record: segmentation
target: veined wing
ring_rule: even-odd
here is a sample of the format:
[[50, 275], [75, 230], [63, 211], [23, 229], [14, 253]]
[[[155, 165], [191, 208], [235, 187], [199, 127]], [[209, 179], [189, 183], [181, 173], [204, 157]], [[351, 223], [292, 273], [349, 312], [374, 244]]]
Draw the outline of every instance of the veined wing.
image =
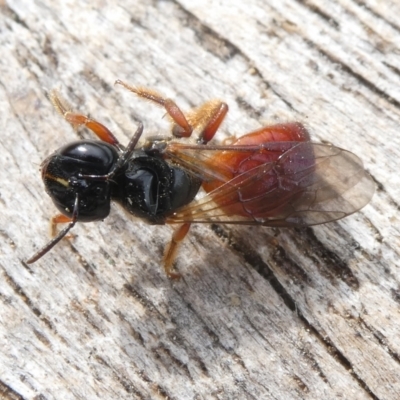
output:
[[[365, 171], [361, 160], [351, 152], [333, 146], [308, 142], [300, 142], [295, 145], [286, 143], [290, 148], [284, 152], [274, 161], [264, 163], [241, 173], [228, 180], [221, 180], [221, 185], [201, 198], [180, 209], [166, 219], [168, 223], [194, 222], [212, 223], [211, 222], [273, 226], [310, 226], [337, 220], [355, 212], [365, 206], [373, 196], [375, 186], [371, 176]], [[197, 163], [196, 168], [204, 164], [203, 169], [211, 179], [216, 179], [213, 171], [207, 171], [207, 161]], [[279, 149], [276, 143], [267, 144]], [[234, 146], [229, 146], [229, 151], [235, 151]]]

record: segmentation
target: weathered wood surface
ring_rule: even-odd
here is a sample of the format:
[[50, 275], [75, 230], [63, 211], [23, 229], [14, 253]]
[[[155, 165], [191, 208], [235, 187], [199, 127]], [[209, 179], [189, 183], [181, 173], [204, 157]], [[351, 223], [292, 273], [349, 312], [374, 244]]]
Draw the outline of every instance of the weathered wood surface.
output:
[[[400, 264], [399, 257], [400, 138], [400, 3], [395, 0], [248, 0], [124, 1], [118, 6], [108, 2], [1, 0], [0, 17], [1, 190], [0, 213], [1, 244], [0, 299], [0, 394], [6, 399], [270, 399], [398, 399], [400, 395]], [[177, 265], [184, 278], [178, 282], [170, 282], [158, 265], [172, 228], [149, 226], [130, 218], [116, 206], [106, 221], [76, 226], [74, 239], [61, 244], [38, 263], [28, 267], [22, 262], [47, 240], [47, 222], [55, 207], [44, 192], [39, 172], [40, 161], [58, 147], [78, 136], [52, 108], [44, 93], [57, 86], [75, 107], [107, 124], [125, 144], [141, 119], [149, 135], [169, 131], [161, 110], [112, 85], [117, 78], [154, 88], [173, 98], [185, 109], [211, 98], [223, 98], [231, 108], [220, 135], [244, 133], [269, 122], [295, 120], [306, 122], [316, 141], [328, 141], [359, 154], [378, 185], [373, 201], [360, 212], [341, 221], [303, 231], [249, 227], [195, 226], [182, 248]]]

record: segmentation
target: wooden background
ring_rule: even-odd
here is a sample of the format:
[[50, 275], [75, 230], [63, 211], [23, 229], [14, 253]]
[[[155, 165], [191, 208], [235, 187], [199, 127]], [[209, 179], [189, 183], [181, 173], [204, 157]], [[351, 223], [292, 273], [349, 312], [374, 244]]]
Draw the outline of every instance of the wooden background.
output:
[[[0, 191], [0, 395], [9, 399], [400, 399], [400, 263], [399, 259], [400, 137], [400, 3], [396, 0], [179, 0], [175, 1], [127, 0], [118, 5], [102, 0], [57, 2], [49, 0], [0, 0], [0, 98], [1, 148]], [[159, 265], [163, 250], [171, 235], [171, 226], [154, 227], [132, 219], [116, 206], [104, 222], [76, 226], [74, 240], [64, 241], [38, 263], [28, 267], [23, 261], [48, 240], [47, 222], [56, 210], [41, 184], [39, 163], [56, 148], [77, 138], [77, 134], [51, 107], [45, 92], [57, 87], [76, 109], [95, 117], [110, 127], [125, 144], [141, 119], [148, 134], [168, 133], [169, 127], [162, 110], [113, 85], [116, 78], [162, 91], [187, 109], [211, 98], [224, 99], [231, 109], [218, 138], [239, 135], [269, 122], [299, 120], [307, 124], [315, 141], [330, 142], [359, 154], [378, 185], [373, 201], [360, 212], [341, 221], [304, 230], [214, 226], [195, 226], [182, 248], [176, 268], [185, 276], [179, 283], [168, 280]]]

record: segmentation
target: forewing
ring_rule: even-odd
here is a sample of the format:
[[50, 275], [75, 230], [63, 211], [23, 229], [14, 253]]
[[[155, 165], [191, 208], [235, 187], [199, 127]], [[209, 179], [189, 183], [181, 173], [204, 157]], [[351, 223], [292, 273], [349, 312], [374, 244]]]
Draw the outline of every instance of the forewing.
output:
[[221, 154], [228, 153], [230, 158], [235, 153], [238, 157], [253, 158], [261, 154], [265, 157], [267, 153], [269, 158], [276, 159], [282, 155], [300, 142], [271, 142], [258, 145], [244, 145], [240, 146], [234, 145], [228, 145], [224, 146], [216, 145], [189, 145], [180, 143], [172, 142], [167, 147], [164, 153], [167, 158], [191, 171], [200, 177], [203, 181], [218, 180], [222, 182], [228, 182], [236, 170], [231, 163], [226, 163], [224, 157], [216, 157], [216, 153]]
[[[182, 208], [168, 218], [167, 223], [192, 222], [213, 222], [243, 224], [253, 224], [269, 226], [310, 226], [337, 220], [355, 212], [365, 206], [373, 195], [375, 186], [370, 175], [364, 170], [361, 160], [351, 152], [332, 146], [307, 142], [299, 143], [283, 153], [275, 162], [265, 163], [249, 170], [226, 182], [212, 192]], [[273, 181], [273, 185], [265, 184]]]

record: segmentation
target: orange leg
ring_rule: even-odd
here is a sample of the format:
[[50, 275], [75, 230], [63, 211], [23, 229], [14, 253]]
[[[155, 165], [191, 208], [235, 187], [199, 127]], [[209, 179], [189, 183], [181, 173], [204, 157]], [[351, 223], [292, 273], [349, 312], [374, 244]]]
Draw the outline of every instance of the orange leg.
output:
[[99, 139], [108, 143], [115, 146], [120, 147], [119, 142], [109, 129], [102, 124], [84, 115], [79, 113], [75, 113], [69, 110], [69, 106], [67, 104], [59, 95], [55, 90], [49, 93], [49, 97], [53, 105], [60, 114], [75, 128], [83, 125], [92, 131]]
[[139, 96], [163, 106], [176, 125], [176, 136], [183, 137], [189, 137], [193, 130], [192, 126], [188, 122], [185, 116], [181, 110], [176, 104], [173, 100], [163, 97], [156, 92], [145, 88], [137, 87], [137, 88], [129, 85], [120, 80], [116, 80], [115, 84], [119, 84]]
[[[51, 218], [50, 222], [50, 226], [51, 240], [42, 248], [38, 251], [30, 258], [26, 261], [28, 265], [35, 262], [39, 259], [56, 245], [61, 239], [66, 238], [70, 238], [70, 234], [69, 236], [68, 233], [76, 223], [77, 215], [75, 212], [72, 218], [67, 217], [61, 214], [58, 214]], [[68, 226], [66, 227], [57, 234], [57, 225], [60, 223], [68, 223]]]
[[228, 111], [228, 105], [225, 103], [218, 100], [212, 100], [205, 103], [199, 107], [189, 112], [187, 117], [189, 121], [193, 127], [200, 130], [200, 133], [198, 141], [199, 143], [204, 144], [208, 143], [214, 136], [224, 119]]
[[139, 96], [149, 100], [159, 105], [163, 106], [174, 123], [172, 130], [172, 134], [177, 137], [190, 137], [194, 129], [199, 129], [201, 132], [199, 136], [199, 142], [204, 144], [212, 139], [228, 112], [228, 108], [227, 104], [220, 101], [213, 100], [205, 103], [201, 106], [189, 112], [186, 116], [173, 100], [163, 97], [157, 92], [144, 88], [131, 86], [118, 79], [115, 83], [120, 85]]
[[178, 279], [182, 276], [180, 274], [172, 271], [173, 265], [175, 258], [179, 245], [186, 236], [190, 228], [191, 223], [184, 223], [174, 230], [171, 241], [165, 250], [164, 257], [164, 268], [166, 273], [169, 278], [174, 279]]
[[57, 214], [50, 219], [50, 232], [51, 238], [54, 238], [56, 236], [57, 232], [57, 225], [61, 223], [69, 223], [73, 220], [72, 219], [62, 214]]
[[[70, 230], [73, 228], [77, 221], [79, 213], [79, 196], [80, 195], [76, 194], [73, 211], [71, 218], [65, 216], [60, 214], [57, 215], [51, 219], [51, 224], [52, 238], [45, 246], [40, 249], [31, 257], [26, 261], [27, 265], [35, 262], [54, 247], [59, 241], [66, 237]], [[69, 224], [56, 235], [56, 227], [58, 223], [67, 223]]]

